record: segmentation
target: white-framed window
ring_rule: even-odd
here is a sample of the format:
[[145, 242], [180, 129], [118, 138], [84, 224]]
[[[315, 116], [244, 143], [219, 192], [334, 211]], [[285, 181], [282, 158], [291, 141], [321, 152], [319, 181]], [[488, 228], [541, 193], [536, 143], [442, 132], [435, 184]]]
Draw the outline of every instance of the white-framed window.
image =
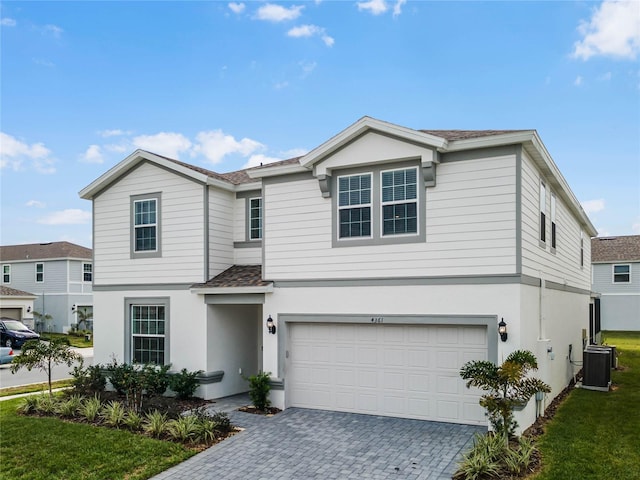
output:
[[7, 265], [2, 265], [2, 283], [7, 283], [5, 284], [11, 283], [11, 265], [5, 264]]
[[581, 230], [580, 235], [580, 266], [581, 268], [584, 267], [584, 234]]
[[155, 194], [136, 195], [131, 197], [131, 258], [161, 257], [161, 193], [153, 193]]
[[370, 238], [372, 234], [372, 173], [362, 173], [364, 174], [347, 175], [338, 177], [338, 239], [361, 238]]
[[262, 231], [263, 227], [262, 216], [262, 198], [259, 197], [255, 198], [249, 198], [249, 240], [258, 240], [262, 239]]
[[550, 205], [551, 227], [551, 247], [554, 251], [556, 249], [557, 237], [556, 213], [556, 196], [552, 192], [551, 196]]
[[44, 263], [36, 263], [35, 266], [35, 279], [36, 283], [40, 283], [44, 282]]
[[406, 169], [381, 171], [381, 192], [382, 236], [393, 235], [416, 234], [418, 230], [417, 181], [417, 168], [408, 168]]
[[86, 282], [92, 282], [92, 264], [90, 263], [83, 263], [83, 281]]
[[544, 182], [540, 180], [539, 205], [540, 216], [539, 225], [539, 239], [541, 243], [546, 243], [546, 186]]
[[613, 265], [612, 269], [613, 279], [613, 283], [630, 283], [631, 279], [631, 264], [616, 264], [618, 265]]
[[165, 365], [167, 348], [166, 341], [166, 308], [164, 304], [131, 304], [129, 313], [131, 338], [130, 345], [131, 350], [130, 353], [131, 362], [141, 364], [150, 363], [160, 365]]

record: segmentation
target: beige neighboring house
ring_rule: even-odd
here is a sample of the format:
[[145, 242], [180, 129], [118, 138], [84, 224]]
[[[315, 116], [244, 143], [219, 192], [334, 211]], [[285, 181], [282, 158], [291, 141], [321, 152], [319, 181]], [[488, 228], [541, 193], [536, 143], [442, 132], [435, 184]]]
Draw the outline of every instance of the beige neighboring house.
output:
[[23, 318], [30, 318], [37, 331], [49, 331], [65, 333], [77, 322], [78, 309], [92, 316], [93, 302], [92, 290], [93, 274], [93, 253], [91, 249], [65, 241], [0, 246], [0, 266], [2, 275], [0, 279], [0, 286], [29, 292], [36, 296], [31, 305], [32, 311], [52, 316], [46, 322], [42, 322], [30, 312], [22, 311]]
[[621, 236], [593, 238], [591, 242], [592, 254], [592, 290], [599, 294], [601, 330], [634, 331], [640, 331], [640, 234], [630, 236]]
[[22, 322], [30, 328], [34, 328], [33, 310], [34, 306], [34, 301], [37, 297], [31, 293], [9, 287], [2, 285], [0, 288], [0, 318], [8, 318], [18, 320]]

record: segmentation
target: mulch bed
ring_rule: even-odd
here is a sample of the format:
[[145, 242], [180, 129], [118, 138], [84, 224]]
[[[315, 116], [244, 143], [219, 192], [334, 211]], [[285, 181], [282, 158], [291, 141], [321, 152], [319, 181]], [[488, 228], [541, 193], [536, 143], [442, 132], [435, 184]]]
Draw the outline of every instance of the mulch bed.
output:
[[239, 406], [238, 411], [254, 414], [268, 416], [272, 416], [282, 411], [281, 409], [274, 407], [268, 407], [263, 410], [261, 410], [252, 405], [240, 407]]

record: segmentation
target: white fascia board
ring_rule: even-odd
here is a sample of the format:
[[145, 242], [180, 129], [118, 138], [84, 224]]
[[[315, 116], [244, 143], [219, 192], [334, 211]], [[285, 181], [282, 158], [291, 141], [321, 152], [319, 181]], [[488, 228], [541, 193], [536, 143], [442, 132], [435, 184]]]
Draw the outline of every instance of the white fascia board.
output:
[[39, 298], [35, 295], [0, 295], [0, 298], [4, 299], [5, 301], [14, 300], [33, 300], [37, 298]]
[[257, 179], [296, 173], [307, 172], [310, 170], [297, 164], [289, 164], [287, 165], [282, 165], [271, 167], [267, 166], [263, 168], [247, 172], [248, 176], [253, 179]]
[[300, 160], [301, 165], [309, 168], [320, 160], [359, 136], [368, 131], [376, 131], [409, 141], [437, 148], [445, 148], [448, 142], [443, 138], [408, 128], [393, 124], [369, 117], [365, 116], [330, 139], [303, 156]]
[[236, 191], [236, 186], [228, 182], [216, 178], [205, 176], [206, 179], [205, 182], [207, 185], [216, 187], [224, 190], [231, 191]]
[[238, 192], [261, 190], [262, 186], [261, 182], [257, 181], [257, 182], [244, 183], [242, 184], [236, 185], [235, 191]]
[[54, 261], [80, 261], [84, 263], [91, 262], [94, 260], [90, 257], [86, 258], [74, 257], [56, 257], [38, 258], [34, 257], [34, 258], [23, 259], [9, 260], [3, 260], [1, 264], [16, 263], [42, 263]]
[[95, 195], [132, 169], [142, 161], [147, 160], [174, 171], [202, 183], [207, 183], [209, 177], [206, 175], [182, 166], [146, 151], [138, 149], [122, 161], [117, 164], [106, 172], [93, 182], [79, 192], [79, 196], [84, 199], [91, 200]]
[[265, 293], [270, 293], [274, 291], [273, 283], [265, 286], [245, 287], [201, 287], [191, 288], [190, 292], [194, 294], [242, 294]]
[[447, 147], [441, 151], [446, 153], [473, 149], [486, 148], [521, 143], [531, 141], [535, 134], [535, 130], [530, 130], [528, 131], [518, 132], [467, 139], [450, 141]]

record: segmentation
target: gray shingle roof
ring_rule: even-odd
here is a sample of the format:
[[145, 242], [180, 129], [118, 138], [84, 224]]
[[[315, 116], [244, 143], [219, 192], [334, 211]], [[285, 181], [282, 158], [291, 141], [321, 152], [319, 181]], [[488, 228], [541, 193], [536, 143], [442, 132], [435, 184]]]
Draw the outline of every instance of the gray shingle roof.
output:
[[88, 248], [65, 241], [59, 242], [50, 242], [46, 243], [0, 246], [0, 261], [5, 262], [23, 260], [43, 260], [57, 258], [69, 258], [92, 259], [92, 250]]
[[477, 138], [507, 134], [511, 133], [526, 132], [532, 130], [420, 130], [418, 131], [443, 138], [449, 141]]
[[205, 283], [195, 284], [191, 288], [218, 288], [241, 287], [256, 287], [269, 285], [273, 282], [264, 281], [262, 278], [262, 269], [261, 265], [234, 265], [211, 279]]
[[640, 261], [640, 235], [634, 235], [630, 236], [604, 237], [593, 238], [591, 241], [591, 260], [593, 263], [602, 262], [636, 261]]
[[3, 296], [35, 296], [34, 294], [20, 290], [5, 286], [0, 286], [0, 295]]

